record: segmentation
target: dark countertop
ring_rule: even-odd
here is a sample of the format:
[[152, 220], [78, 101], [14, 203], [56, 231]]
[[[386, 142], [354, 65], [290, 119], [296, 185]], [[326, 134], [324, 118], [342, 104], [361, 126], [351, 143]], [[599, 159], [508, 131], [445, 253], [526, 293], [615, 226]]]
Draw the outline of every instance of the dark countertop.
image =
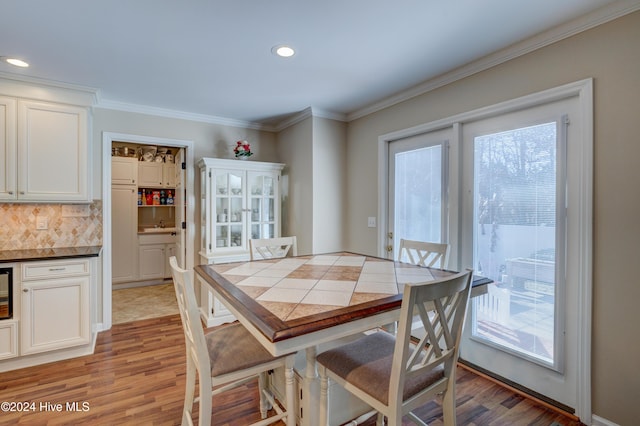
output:
[[60, 259], [84, 257], [95, 257], [99, 256], [103, 246], [86, 246], [84, 247], [74, 247], [52, 248], [35, 249], [13, 250], [8, 250], [0, 251], [0, 262], [19, 262]]

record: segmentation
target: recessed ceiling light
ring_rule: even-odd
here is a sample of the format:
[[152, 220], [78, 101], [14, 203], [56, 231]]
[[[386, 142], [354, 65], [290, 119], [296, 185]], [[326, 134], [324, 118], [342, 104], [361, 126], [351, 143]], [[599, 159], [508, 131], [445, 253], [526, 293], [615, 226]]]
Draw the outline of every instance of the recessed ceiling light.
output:
[[277, 45], [279, 46], [274, 46], [272, 49], [272, 53], [273, 53], [278, 56], [286, 58], [293, 56], [295, 53], [294, 49], [289, 46], [283, 45]]
[[29, 64], [21, 59], [8, 57], [3, 57], [2, 59], [8, 63], [15, 66], [25, 68], [29, 66]]

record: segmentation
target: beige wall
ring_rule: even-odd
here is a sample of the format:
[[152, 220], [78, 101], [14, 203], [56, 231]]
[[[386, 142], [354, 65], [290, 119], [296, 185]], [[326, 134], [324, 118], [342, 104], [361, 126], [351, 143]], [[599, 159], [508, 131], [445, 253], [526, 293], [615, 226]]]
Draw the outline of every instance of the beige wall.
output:
[[346, 178], [346, 124], [341, 122], [322, 118], [313, 118], [313, 125], [313, 233], [313, 253], [325, 253], [343, 250], [345, 246], [344, 241], [344, 224], [346, 208], [346, 189], [344, 185]]
[[280, 162], [285, 163], [283, 187], [283, 215], [282, 236], [296, 235], [298, 243], [298, 255], [309, 254], [313, 252], [313, 195], [314, 187], [313, 176], [313, 117], [307, 118], [285, 129], [278, 134], [278, 151]]
[[640, 156], [638, 117], [640, 107], [640, 12], [636, 12], [470, 77], [349, 123], [348, 131], [348, 162], [347, 182], [349, 199], [347, 224], [348, 240], [347, 248], [357, 252], [377, 254], [376, 230], [366, 228], [366, 217], [375, 215], [377, 208], [377, 143], [379, 135], [406, 128], [587, 78], [594, 78], [594, 107], [595, 113], [593, 298], [592, 409], [594, 414], [621, 425], [637, 424], [640, 414], [637, 397], [640, 386], [640, 363], [636, 362], [640, 347], [640, 336], [637, 304], [640, 299], [639, 276], [632, 267], [636, 262], [640, 237], [640, 168], [637, 163]]

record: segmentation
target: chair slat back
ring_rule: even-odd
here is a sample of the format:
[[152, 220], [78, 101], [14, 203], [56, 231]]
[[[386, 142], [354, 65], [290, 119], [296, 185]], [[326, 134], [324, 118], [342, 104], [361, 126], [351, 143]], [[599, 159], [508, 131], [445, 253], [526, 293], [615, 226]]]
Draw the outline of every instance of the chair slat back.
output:
[[287, 256], [290, 251], [292, 256], [297, 256], [297, 240], [296, 236], [292, 236], [288, 237], [282, 237], [266, 239], [250, 239], [250, 252], [251, 260], [261, 259], [283, 258]]
[[[391, 375], [389, 401], [394, 401], [400, 407], [403, 403], [402, 391], [405, 381], [416, 375], [422, 374], [443, 364], [445, 371], [445, 378], [449, 377], [456, 364], [463, 323], [467, 309], [471, 285], [472, 272], [468, 270], [444, 279], [421, 283], [405, 284], [394, 354], [393, 368]], [[412, 325], [415, 330], [416, 318], [424, 331], [424, 336], [416, 343], [412, 341]]]
[[442, 269], [446, 268], [450, 249], [449, 244], [443, 243], [436, 243], [402, 239], [401, 238], [399, 248], [398, 261], [402, 262], [406, 262], [420, 266], [433, 267], [437, 266]]
[[198, 369], [203, 372], [208, 372], [204, 376], [210, 376], [210, 361], [203, 329], [200, 320], [200, 314], [195, 296], [195, 292], [193, 286], [193, 271], [183, 269], [179, 267], [175, 256], [172, 256], [169, 261], [171, 266], [173, 282], [184, 332], [185, 338], [187, 356], [192, 360]]

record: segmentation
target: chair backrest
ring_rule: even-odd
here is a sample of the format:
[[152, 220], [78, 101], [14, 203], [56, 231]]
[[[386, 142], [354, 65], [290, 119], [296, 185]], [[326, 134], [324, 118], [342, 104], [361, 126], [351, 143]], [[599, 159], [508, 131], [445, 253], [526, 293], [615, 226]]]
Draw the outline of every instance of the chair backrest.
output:
[[450, 249], [449, 244], [443, 243], [435, 243], [401, 239], [399, 247], [398, 261], [403, 262], [403, 261], [420, 266], [433, 267], [437, 265], [442, 269], [446, 268]]
[[287, 256], [290, 251], [292, 256], [297, 256], [297, 240], [296, 236], [291, 236], [287, 237], [282, 237], [266, 239], [249, 239], [250, 247], [250, 252], [251, 260], [261, 259], [282, 258]]
[[[467, 311], [472, 279], [472, 271], [468, 270], [440, 280], [411, 284], [405, 284], [396, 339], [389, 391], [389, 403], [401, 407], [408, 404], [403, 398], [404, 383], [416, 375], [423, 375], [440, 366], [444, 367], [445, 378], [420, 392], [428, 393], [435, 386], [442, 386], [446, 389], [448, 378], [454, 377], [464, 319]], [[424, 327], [424, 337], [416, 344], [411, 337], [417, 321]], [[412, 397], [419, 402], [420, 393]], [[409, 406], [405, 412], [414, 408]]]
[[175, 256], [171, 256], [169, 260], [172, 272], [172, 277], [185, 337], [186, 349], [187, 357], [192, 361], [199, 373], [199, 380], [206, 380], [211, 381], [210, 369], [210, 360], [206, 342], [202, 325], [200, 321], [200, 313], [198, 308], [193, 285], [193, 270], [186, 270], [179, 267]]

